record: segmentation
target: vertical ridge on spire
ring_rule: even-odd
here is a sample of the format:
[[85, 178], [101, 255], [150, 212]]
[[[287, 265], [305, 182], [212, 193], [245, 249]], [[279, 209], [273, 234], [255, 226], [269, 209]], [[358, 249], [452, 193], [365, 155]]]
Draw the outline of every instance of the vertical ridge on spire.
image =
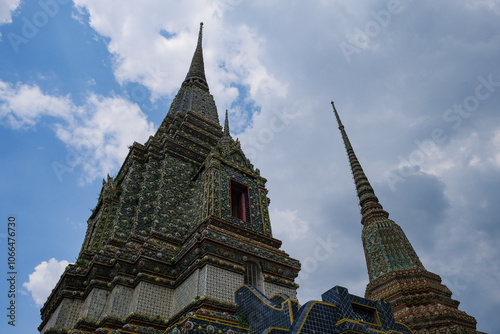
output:
[[190, 85], [195, 84], [200, 87], [209, 92], [207, 81], [205, 76], [203, 55], [202, 42], [202, 38], [203, 22], [201, 22], [198, 37], [197, 47], [196, 47], [189, 70], [184, 81], [183, 85]]

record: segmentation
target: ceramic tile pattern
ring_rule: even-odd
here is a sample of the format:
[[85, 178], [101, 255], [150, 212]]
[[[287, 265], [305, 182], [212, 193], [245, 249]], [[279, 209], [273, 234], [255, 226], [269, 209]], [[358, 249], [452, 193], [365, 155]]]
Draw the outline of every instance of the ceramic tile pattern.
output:
[[109, 316], [118, 318], [124, 320], [128, 314], [132, 295], [134, 289], [118, 285], [113, 288], [113, 289], [108, 299], [103, 316], [105, 317]]
[[230, 302], [234, 302], [234, 291], [243, 284], [243, 275], [219, 268], [213, 266], [207, 265], [206, 295], [212, 297]]
[[172, 312], [174, 314], [176, 313], [191, 302], [195, 300], [198, 295], [198, 280], [199, 270], [197, 270], [189, 277], [175, 290], [174, 296], [174, 304]]
[[264, 282], [265, 294], [269, 298], [277, 294], [285, 294], [291, 299], [296, 299], [296, 289], [289, 288], [285, 287], [275, 284], [267, 282]]
[[109, 291], [101, 289], [94, 288], [89, 294], [86, 299], [82, 307], [82, 311], [80, 317], [85, 318], [92, 321], [97, 321], [101, 319], [107, 299], [109, 295]]
[[198, 278], [198, 294], [199, 296], [203, 296], [206, 295], [207, 283], [207, 279], [208, 265], [205, 265], [207, 266], [203, 266], [199, 271]]
[[82, 302], [81, 300], [71, 299], [64, 299], [60, 305], [57, 312], [57, 316], [54, 324], [57, 327], [69, 329], [73, 327], [78, 319]]
[[[411, 334], [409, 329], [395, 321], [388, 303], [381, 301], [376, 302], [349, 294], [347, 289], [337, 286], [329, 290], [322, 295], [323, 301], [311, 301], [303, 305], [300, 309], [294, 308], [292, 304], [281, 295], [270, 300], [253, 287], [243, 286], [235, 292], [235, 299], [241, 313], [245, 315], [249, 325], [254, 333], [267, 333], [267, 329], [273, 327], [282, 329], [270, 332], [277, 333], [295, 333], [310, 334], [315, 333], [319, 334], [356, 333], [389, 333]], [[357, 306], [371, 311], [376, 323], [371, 323], [359, 318], [360, 314], [356, 310]]]
[[149, 314], [163, 318], [168, 318], [170, 315], [170, 309], [174, 292], [173, 290], [162, 286], [156, 285], [146, 282], [140, 282], [137, 286], [134, 292], [133, 304], [130, 311], [139, 314]]

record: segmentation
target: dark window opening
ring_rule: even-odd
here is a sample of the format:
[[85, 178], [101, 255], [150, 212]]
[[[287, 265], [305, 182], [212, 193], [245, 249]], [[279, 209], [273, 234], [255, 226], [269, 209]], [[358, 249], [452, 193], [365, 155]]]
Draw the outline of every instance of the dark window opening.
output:
[[379, 323], [376, 309], [362, 305], [354, 303], [352, 303], [354, 314], [355, 319], [358, 320], [369, 323], [377, 325], [379, 325]]
[[250, 222], [251, 218], [249, 198], [249, 191], [248, 187], [239, 183], [235, 181], [231, 180], [230, 185], [231, 216], [246, 222]]

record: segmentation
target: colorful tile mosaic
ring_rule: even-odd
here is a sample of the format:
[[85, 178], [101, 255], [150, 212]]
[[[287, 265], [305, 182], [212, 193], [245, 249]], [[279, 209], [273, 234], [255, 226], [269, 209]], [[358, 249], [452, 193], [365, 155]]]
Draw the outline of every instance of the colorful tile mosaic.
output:
[[110, 317], [117, 318], [123, 321], [129, 313], [129, 309], [133, 292], [133, 289], [119, 285], [116, 285], [111, 292], [106, 306], [104, 310], [103, 317]]
[[102, 319], [104, 309], [106, 305], [110, 292], [106, 290], [98, 289], [93, 289], [89, 294], [85, 300], [84, 304], [82, 306], [82, 311], [79, 317], [86, 319], [90, 321], [98, 321]]
[[241, 313], [245, 318], [249, 326], [254, 333], [324, 333], [335, 334], [340, 333], [387, 333], [412, 334], [408, 327], [395, 321], [388, 303], [383, 301], [373, 301], [349, 294], [347, 289], [337, 286], [324, 293], [321, 301], [311, 301], [298, 308], [298, 304], [283, 295], [269, 299], [252, 287], [244, 285], [235, 292], [235, 299]]
[[79, 316], [80, 310], [82, 304], [82, 300], [70, 299], [66, 299], [58, 306], [57, 314], [54, 318], [56, 322], [52, 325], [55, 327], [67, 329], [71, 329], [75, 325], [77, 320]]
[[267, 282], [264, 282], [264, 287], [265, 295], [269, 297], [271, 297], [278, 294], [283, 294], [287, 295], [290, 299], [297, 299], [296, 295], [297, 293], [296, 289], [292, 288], [290, 288], [275, 284]]
[[175, 291], [174, 298], [174, 303], [172, 313], [176, 313], [184, 307], [190, 303], [194, 301], [197, 296], [199, 297], [198, 292], [198, 280], [199, 270], [197, 270], [189, 276]]
[[130, 312], [141, 314], [149, 314], [164, 318], [169, 318], [173, 299], [174, 291], [170, 288], [152, 284], [147, 282], [140, 282], [134, 291], [134, 296], [132, 306]]
[[219, 299], [230, 302], [234, 302], [234, 292], [237, 288], [243, 284], [243, 275], [209, 265], [207, 265], [206, 295], [214, 298]]

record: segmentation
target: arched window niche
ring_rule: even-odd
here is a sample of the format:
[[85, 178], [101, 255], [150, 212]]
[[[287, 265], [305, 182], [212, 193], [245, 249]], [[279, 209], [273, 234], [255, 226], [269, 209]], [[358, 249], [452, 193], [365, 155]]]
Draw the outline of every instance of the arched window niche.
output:
[[262, 293], [264, 293], [263, 278], [262, 271], [259, 264], [255, 262], [251, 261], [250, 261], [245, 262], [244, 284], [252, 286], [258, 290]]

